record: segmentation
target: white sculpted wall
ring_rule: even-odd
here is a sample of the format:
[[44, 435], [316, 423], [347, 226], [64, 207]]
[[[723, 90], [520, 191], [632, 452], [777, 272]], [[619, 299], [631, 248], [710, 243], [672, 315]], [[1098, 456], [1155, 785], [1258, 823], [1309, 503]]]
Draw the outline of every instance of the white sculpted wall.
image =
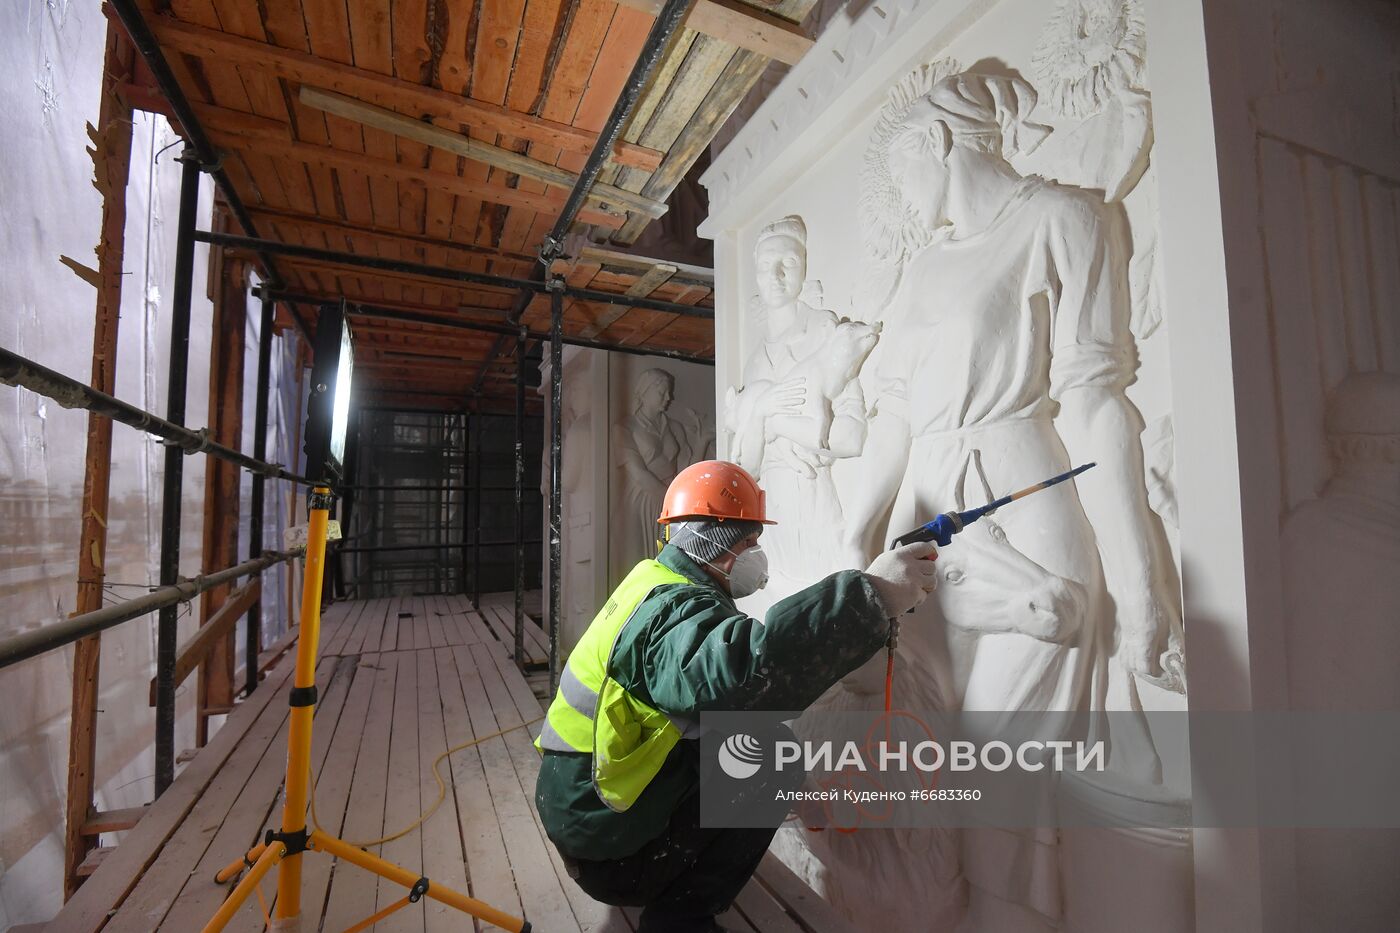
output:
[[610, 471], [609, 582], [615, 586], [638, 560], [655, 556], [661, 529], [657, 522], [666, 489], [676, 474], [690, 463], [713, 457], [715, 441], [713, 406], [714, 382], [711, 368], [659, 358], [612, 354], [610, 366]]
[[[567, 347], [563, 357], [561, 497], [562, 555], [561, 658], [566, 656], [606, 600], [607, 594], [640, 559], [655, 555], [660, 526], [656, 522], [666, 488], [677, 471], [694, 461], [715, 456], [713, 368], [666, 359]], [[545, 398], [545, 459], [540, 492], [548, 497], [548, 416], [550, 373], [547, 359], [541, 366], [540, 394]], [[548, 532], [546, 515], [543, 544], [547, 568]]]
[[[597, 428], [590, 399], [606, 397], [608, 378], [608, 353], [568, 346], [563, 352], [561, 492], [561, 523], [562, 593], [560, 651], [563, 658], [577, 642], [606, 597], [607, 569], [607, 549], [606, 427]], [[540, 487], [546, 506], [542, 539], [544, 568], [548, 567], [549, 544], [547, 507], [550, 477], [548, 436], [546, 432]], [[548, 432], [551, 381], [548, 357], [540, 366], [541, 380], [539, 391], [545, 402], [545, 428]], [[548, 613], [549, 587], [542, 586], [546, 618]]]
[[[878, 5], [837, 23], [708, 172], [721, 301], [717, 325], [723, 454], [758, 472], [778, 523], [764, 534], [775, 572], [770, 588], [749, 601], [753, 612], [836, 569], [862, 566], [893, 537], [945, 510], [968, 508], [1091, 460], [1100, 465], [1074, 486], [1026, 500], [968, 529], [940, 556], [940, 590], [901, 630], [896, 704], [909, 709], [1118, 711], [1109, 758], [1119, 790], [1168, 807], [1182, 796], [1183, 774], [1161, 774], [1148, 728], [1132, 711], [1184, 708], [1185, 685], [1178, 572], [1163, 516], [1172, 504], [1170, 386], [1162, 338], [1169, 318], [1155, 284], [1156, 221], [1145, 28], [1135, 0], [1004, 0], [972, 22], [904, 3]], [[863, 929], [1041, 930], [1073, 927], [1086, 894], [1055, 831], [917, 831], [810, 834], [798, 830], [781, 834], [779, 851]], [[1135, 879], [1143, 888], [1093, 896], [1099, 916], [1122, 929], [1190, 930], [1189, 839], [1179, 832], [1152, 843], [1177, 870]], [[919, 27], [926, 23], [925, 47], [847, 121], [820, 119], [823, 97], [841, 93]], [[879, 708], [883, 655], [824, 697], [827, 708]], [[787, 166], [787, 187], [754, 184], [766, 161]], [[1174, 908], [1144, 920], [1134, 902], [1151, 893]], [[1141, 437], [1147, 419], [1153, 424], [1150, 470]], [[805, 139], [780, 121], [804, 119]]]

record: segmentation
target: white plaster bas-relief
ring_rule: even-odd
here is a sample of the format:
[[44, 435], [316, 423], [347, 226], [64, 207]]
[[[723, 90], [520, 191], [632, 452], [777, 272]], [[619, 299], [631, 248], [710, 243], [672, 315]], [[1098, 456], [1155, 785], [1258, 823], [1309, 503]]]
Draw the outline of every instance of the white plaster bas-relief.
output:
[[[1291, 705], [1296, 710], [1370, 712], [1400, 709], [1400, 680], [1395, 675], [1394, 659], [1400, 655], [1400, 587], [1382, 585], [1400, 565], [1400, 375], [1380, 371], [1348, 374], [1326, 399], [1325, 423], [1333, 473], [1318, 497], [1295, 507], [1282, 528], [1286, 616], [1287, 671]], [[1298, 850], [1298, 879], [1307, 903], [1326, 906], [1329, 927], [1360, 931], [1390, 929], [1400, 908], [1400, 893], [1376, 867], [1400, 863], [1400, 832], [1393, 830], [1338, 831], [1300, 830]]]
[[[1164, 531], [1148, 506], [1139, 434], [1142, 419], [1124, 393], [1137, 368], [1127, 283], [1128, 238], [1121, 212], [1093, 193], [1018, 173], [1006, 159], [1043, 139], [1047, 128], [1028, 119], [1038, 100], [1029, 82], [1014, 76], [961, 72], [941, 77], [935, 66], [917, 73], [913, 101], [907, 83], [896, 88], [876, 125], [867, 158], [868, 178], [897, 196], [866, 201], [867, 241], [875, 258], [901, 266], [872, 380], [877, 423], [869, 431], [885, 445], [850, 513], [853, 547], [872, 555], [896, 529], [966, 504], [969, 469], [975, 465], [979, 494], [996, 496], [1094, 459], [1102, 472], [1071, 494], [1033, 498], [965, 531], [942, 566], [940, 589], [927, 605], [928, 624], [907, 627], [913, 665], [953, 670], [960, 708], [1010, 714], [1022, 710], [1081, 710], [1116, 702], [1130, 708], [1135, 676], [1172, 684], [1180, 667], [1179, 606]], [[972, 916], [998, 906], [998, 929], [1030, 929], [1061, 916], [1054, 848], [1039, 834], [975, 831], [962, 834]], [[1116, 735], [1116, 765], [1149, 782], [1161, 778], [1144, 724], [1137, 735]], [[997, 617], [981, 600], [965, 600], [966, 581], [987, 577], [987, 594], [1032, 594], [1026, 614]]]
[[[1114, 711], [1109, 759], [1115, 793], [1170, 809], [1184, 799], [1184, 770], [1163, 774], [1147, 724], [1135, 711], [1185, 708], [1185, 677], [1175, 529], [1167, 342], [1167, 316], [1157, 278], [1158, 210], [1145, 32], [1136, 2], [869, 4], [837, 19], [706, 173], [717, 262], [717, 377], [729, 417], [773, 339], [763, 299], [744, 301], [767, 273], [774, 218], [803, 219], [805, 282], [791, 285], [806, 304], [878, 329], [878, 341], [855, 373], [865, 410], [864, 444], [857, 455], [832, 458], [826, 501], [797, 513], [801, 525], [845, 529], [834, 560], [816, 543], [787, 568], [776, 557], [792, 510], [777, 510], [764, 539], [780, 575], [753, 603], [770, 603], [840, 567], [861, 567], [895, 536], [943, 511], [973, 507], [1089, 460], [1099, 466], [1073, 483], [1018, 502], [969, 527], [939, 554], [940, 590], [900, 627], [895, 706], [1014, 714], [1022, 710]], [[1191, 849], [1180, 834], [1146, 844], [1127, 835], [1113, 840], [1124, 866], [1166, 865], [1120, 872], [1125, 897], [1086, 902], [1094, 882], [1080, 849], [1063, 844], [1053, 832], [810, 833], [782, 832], [776, 850], [861, 929], [1088, 930], [1086, 904], [1101, 929], [1189, 930], [1189, 908], [1145, 920], [1133, 911], [1133, 901], [1190, 904]], [[877, 709], [883, 701], [883, 653], [823, 696], [820, 709]], [[726, 420], [726, 450], [736, 458], [752, 449], [735, 428], [747, 423], [766, 453], [776, 443], [748, 421]]]
[[1146, 26], [1137, 0], [1060, 0], [1042, 33], [1034, 54], [1035, 78], [1048, 105], [1067, 116], [1085, 118], [1097, 113], [1123, 90], [1141, 88], [1146, 58]]
[[[1142, 419], [1123, 393], [1136, 369], [1136, 351], [1128, 325], [1127, 255], [1130, 247], [1120, 212], [1089, 192], [1018, 174], [1005, 157], [1043, 136], [1044, 128], [1027, 120], [1037, 95], [1024, 79], [964, 72], [937, 79], [930, 90], [911, 103], [905, 85], [896, 89], [878, 123], [869, 154], [870, 178], [901, 193], [882, 213], [866, 213], [876, 230], [866, 235], [875, 257], [903, 266], [876, 359], [872, 392], [890, 467], [865, 486], [870, 495], [851, 523], [862, 551], [873, 554], [882, 542], [870, 536], [901, 491], [921, 513], [950, 508], [968, 452], [976, 449], [991, 492], [1002, 493], [1093, 459], [1105, 446], [1116, 454], [1092, 483], [1082, 483], [1083, 508], [1070, 496], [1044, 497], [1005, 517], [1010, 535], [1016, 523], [1053, 538], [1029, 551], [1045, 549], [1067, 577], [1112, 598], [1117, 610], [1118, 658], [1133, 673], [1159, 675], [1177, 598], [1168, 590], [1161, 527], [1147, 505], [1139, 434]], [[1018, 517], [1053, 507], [1056, 514], [1038, 530]], [[1091, 548], [1097, 525], [1108, 540], [1133, 543], [1113, 548]]]
[[[1018, 168], [1065, 124], [1042, 121], [1037, 89], [1012, 69], [966, 70], [946, 55], [897, 81], [865, 135], [853, 229], [826, 229], [850, 250], [857, 234], [869, 258], [847, 288], [851, 316], [881, 328], [869, 357], [854, 368], [866, 425], [848, 429], [864, 446], [830, 462], [831, 474], [795, 508], [774, 510], [780, 523], [765, 534], [776, 559], [785, 535], [783, 515], [800, 515], [802, 528], [845, 529], [840, 553], [828, 563], [817, 544], [796, 551], [792, 589], [840, 566], [863, 566], [890, 538], [941, 511], [968, 508], [1093, 459], [1100, 466], [1073, 487], [1025, 500], [966, 529], [940, 557], [940, 589], [902, 629], [898, 668], [918, 684], [911, 694], [932, 707], [1013, 714], [1025, 710], [1135, 710], [1144, 687], [1184, 691], [1178, 579], [1162, 521], [1150, 506], [1141, 438], [1143, 418], [1126, 394], [1139, 368], [1128, 266], [1135, 249], [1124, 204], [1107, 202], [1104, 192], [1025, 173]], [[978, 830], [914, 841], [882, 833], [868, 840], [809, 840], [810, 858], [788, 837], [787, 853], [835, 902], [851, 905], [854, 920], [871, 881], [911, 856], [900, 847], [918, 846], [920, 868], [950, 880], [897, 908], [883, 922], [910, 927], [934, 915], [960, 917], [963, 929], [1038, 930], [1063, 920], [1061, 864], [1053, 831], [989, 832]], [[752, 267], [761, 294], [744, 315], [749, 342], [727, 402], [731, 455], [760, 463], [794, 442], [816, 445], [824, 414], [799, 410], [812, 403], [810, 381], [759, 380], [784, 345], [777, 307], [801, 307], [809, 227], [790, 216], [756, 231]], [[1154, 797], [1166, 796], [1148, 728], [1128, 716], [1113, 727], [1110, 761], [1122, 780]], [[878, 704], [885, 663], [881, 656], [824, 696], [822, 709]], [[846, 378], [850, 357], [830, 352], [817, 358], [827, 375]], [[858, 465], [843, 482], [838, 469], [845, 460]], [[765, 488], [797, 489], [763, 475]], [[766, 426], [796, 420], [785, 435]]]
[[1103, 191], [1108, 202], [1120, 201], [1133, 189], [1146, 169], [1152, 138], [1150, 97], [1142, 87], [1146, 60], [1146, 30], [1137, 0], [1060, 0], [1042, 33], [1034, 55], [1034, 76], [1043, 100], [1054, 109], [1078, 123], [1058, 130], [1044, 155], [1046, 174], [1062, 182]]
[[869, 67], [901, 40], [918, 34], [920, 25], [928, 19], [957, 18], [978, 0], [960, 0], [939, 6], [923, 0], [882, 0], [861, 6], [849, 3], [827, 19], [815, 49], [798, 61], [726, 147], [712, 169], [702, 177], [711, 199], [711, 223], [716, 217], [714, 205], [732, 201], [734, 192], [746, 187], [771, 164], [776, 153], [791, 142], [794, 132], [818, 125], [833, 101], [849, 90]]
[[613, 528], [613, 550], [628, 567], [639, 560], [655, 556], [661, 535], [658, 520], [667, 487], [681, 468], [713, 455], [714, 435], [713, 422], [696, 411], [674, 401], [676, 389], [675, 377], [665, 369], [653, 368], [638, 374], [626, 419], [612, 427], [612, 461], [619, 480], [615, 487], [623, 498], [612, 505], [621, 522]]
[[1163, 415], [1149, 423], [1143, 433], [1142, 440], [1148, 500], [1150, 506], [1170, 529], [1179, 529], [1178, 506], [1174, 475], [1174, 432], [1170, 415]]
[[840, 557], [836, 547], [843, 525], [840, 498], [831, 476], [832, 461], [859, 455], [865, 443], [865, 403], [857, 373], [878, 340], [878, 328], [841, 318], [821, 306], [821, 284], [807, 277], [807, 231], [801, 217], [790, 216], [766, 225], [756, 238], [755, 259], [758, 293], [749, 303], [750, 315], [762, 337], [744, 364], [742, 384], [727, 391], [724, 414], [731, 459], [755, 475], [766, 492], [768, 510], [775, 515], [802, 516], [802, 520], [773, 527], [764, 538], [776, 574], [790, 574], [797, 568], [804, 577], [837, 569]]
[[[1057, 509], [1029, 499], [994, 516], [1010, 547], [1046, 572], [1086, 584], [1041, 549], [1062, 533], [1076, 561], [1091, 556], [1108, 576], [1085, 594], [1100, 608], [1082, 617], [1103, 639], [1090, 664], [1076, 642], [1048, 658], [1107, 678], [1073, 697], [1095, 709], [1185, 710], [1185, 675], [1169, 662], [1161, 674], [1126, 676], [1119, 634], [1137, 627], [1108, 579], [1124, 526], [1100, 522], [1090, 498], [1120, 481], [1103, 471], [1139, 456], [1136, 517], [1160, 528], [1162, 589], [1175, 596], [1178, 565], [1190, 575], [1188, 610], [1201, 631], [1192, 645], [1192, 705], [1204, 709], [1279, 708], [1295, 686], [1339, 701], [1357, 678], [1347, 668], [1346, 651], [1374, 644], [1369, 664], [1394, 654], [1384, 637], [1334, 624], [1329, 597], [1340, 592], [1306, 525], [1323, 519], [1347, 468], [1332, 454], [1322, 412], [1339, 385], [1360, 373], [1400, 370], [1395, 208], [1399, 181], [1392, 87], [1397, 19], [1374, 4], [1225, 3], [1207, 9], [1161, 0], [1096, 4], [1040, 0], [877, 1], [849, 5], [706, 171], [712, 209], [703, 230], [716, 241], [717, 391], [736, 386], [762, 332], [748, 310], [756, 234], [773, 218], [800, 214], [808, 228], [810, 275], [825, 287], [820, 305], [883, 329], [861, 378], [870, 419], [862, 455], [834, 461], [830, 471], [849, 529], [861, 524], [859, 498], [894, 450], [882, 424], [896, 404], [877, 385], [888, 351], [908, 348], [929, 375], [905, 400], [921, 412], [957, 408], [999, 382], [983, 363], [963, 360], [969, 327], [947, 314], [968, 292], [957, 274], [909, 285], [915, 264], [944, 249], [976, 253], [956, 230], [940, 232], [903, 263], [865, 264], [859, 186], [866, 151], [888, 91], [922, 63], [957, 60], [971, 73], [1026, 80], [1039, 98], [1025, 118], [1053, 130], [1034, 151], [1003, 154], [1027, 186], [1039, 175], [1066, 206], [1060, 217], [1104, 220], [1113, 304], [1137, 358], [1120, 393], [1136, 411], [1108, 405], [1119, 425], [1072, 431], [1073, 412], [1052, 397], [1044, 443], [1101, 465], [1062, 491], [1044, 494], [1083, 518], [1056, 528]], [[974, 888], [962, 929], [1171, 930], [1279, 927], [1389, 929], [1384, 923], [1349, 922], [1351, 908], [1394, 907], [1393, 885], [1379, 868], [1396, 857], [1360, 844], [1324, 872], [1303, 864], [1321, 851], [1310, 837], [1272, 834], [1258, 846], [1229, 830], [1203, 828], [1177, 837], [1106, 840], [1102, 834], [1063, 833], [1036, 876], [1063, 895], [1058, 918], [1015, 877], [1026, 872], [1025, 845], [955, 847], [957, 877]], [[904, 914], [893, 908], [921, 878], [940, 888], [944, 878], [918, 841], [870, 831], [839, 836], [798, 831], [781, 834], [803, 851], [781, 853], [864, 929], [927, 929], [938, 914], [921, 889]], [[966, 444], [981, 457], [913, 458], [886, 513], [849, 563], [956, 500], [956, 474], [965, 474], [964, 501], [1013, 488], [1023, 464], [993, 441]], [[993, 647], [1035, 642], [1023, 634], [969, 635], [936, 602], [903, 625], [896, 680], [935, 685], [920, 702], [960, 703]], [[1060, 367], [1060, 288], [1031, 304], [1032, 327], [996, 330], [1002, 345], [1032, 347]], [[1164, 760], [1163, 785], [1132, 782], [1128, 797], [1169, 806], [1197, 788], [1207, 766]], [[881, 671], [832, 691], [822, 702], [879, 706]], [[977, 286], [1000, 282], [1014, 305], [1021, 282], [985, 260]], [[1394, 690], [1395, 677], [1363, 666], [1368, 691]], [[969, 538], [942, 550], [946, 566], [966, 546], [969, 566], [980, 542]], [[1357, 600], [1392, 575], [1378, 570], [1366, 586], [1341, 578]], [[984, 909], [999, 882], [1012, 917]], [[1023, 527], [1017, 505], [1041, 514], [1044, 533]], [[1095, 808], [1118, 791], [1082, 795]], [[1320, 922], [1332, 904], [1348, 922]], [[1014, 429], [973, 420], [988, 435]], [[1382, 555], [1393, 538], [1365, 538]], [[1167, 646], [1182, 638], [1169, 616]], [[909, 292], [924, 298], [911, 320]], [[1331, 636], [1323, 652], [1306, 645]]]
[[1289, 684], [1295, 709], [1400, 710], [1400, 680], [1394, 676], [1394, 658], [1400, 655], [1400, 590], [1375, 587], [1375, 582], [1387, 578], [1400, 563], [1400, 375], [1382, 372], [1350, 373], [1329, 395], [1324, 419], [1333, 472], [1319, 496], [1296, 507], [1286, 519], [1282, 533], [1288, 608]]

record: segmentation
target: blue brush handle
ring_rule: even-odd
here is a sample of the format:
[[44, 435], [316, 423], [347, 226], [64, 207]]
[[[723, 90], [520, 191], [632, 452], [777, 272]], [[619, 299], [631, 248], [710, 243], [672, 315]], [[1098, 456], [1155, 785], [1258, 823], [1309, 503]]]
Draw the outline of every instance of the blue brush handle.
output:
[[934, 541], [941, 547], [947, 547], [951, 542], [952, 538], [967, 526], [1000, 507], [1025, 496], [1068, 480], [1086, 471], [1097, 464], [1091, 462], [1051, 478], [1041, 483], [1010, 495], [999, 498], [980, 507], [964, 511], [938, 514], [933, 520], [906, 534], [894, 539], [891, 548], [919, 542]]
[[895, 539], [891, 544], [892, 548], [920, 542], [933, 541], [943, 548], [950, 544], [953, 536], [961, 531], [965, 525], [964, 516], [970, 513], [942, 513], [929, 522], [910, 532]]

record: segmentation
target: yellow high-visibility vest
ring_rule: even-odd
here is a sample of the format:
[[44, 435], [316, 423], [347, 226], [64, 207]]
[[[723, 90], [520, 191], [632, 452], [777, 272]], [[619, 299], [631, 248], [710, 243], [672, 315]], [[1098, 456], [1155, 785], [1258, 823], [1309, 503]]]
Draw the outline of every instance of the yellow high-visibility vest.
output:
[[543, 750], [592, 754], [592, 784], [603, 803], [615, 812], [629, 809], [663, 765], [673, 746], [686, 734], [699, 734], [694, 723], [674, 718], [631, 695], [609, 675], [610, 658], [619, 635], [644, 600], [659, 586], [691, 582], [653, 559], [640, 561], [612, 594], [571, 653], [561, 674], [558, 691], [550, 704], [536, 747]]

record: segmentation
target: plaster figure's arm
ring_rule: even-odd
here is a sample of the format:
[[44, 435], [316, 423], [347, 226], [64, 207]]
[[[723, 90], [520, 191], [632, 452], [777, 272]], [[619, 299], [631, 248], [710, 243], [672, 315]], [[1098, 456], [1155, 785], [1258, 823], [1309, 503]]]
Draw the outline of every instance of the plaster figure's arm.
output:
[[755, 412], [756, 400], [766, 386], [772, 383], [760, 382], [738, 389], [728, 414], [730, 427], [733, 432], [730, 459], [752, 474], [757, 475], [762, 461], [765, 437], [765, 418]]
[[869, 424], [865, 446], [872, 454], [862, 459], [861, 479], [849, 501], [842, 504], [845, 517], [845, 546], [848, 560], [855, 566], [861, 566], [883, 550], [888, 530], [890, 512], [900, 488], [908, 461], [911, 444], [910, 425], [901, 411], [885, 411], [877, 414]]
[[1085, 482], [1077, 484], [1083, 508], [1094, 529], [1104, 569], [1107, 587], [1115, 602], [1120, 631], [1119, 655], [1131, 671], [1152, 676], [1161, 676], [1159, 658], [1179, 617], [1178, 596], [1165, 585], [1171, 576], [1164, 562], [1171, 559], [1162, 525], [1147, 503], [1140, 435], [1144, 424], [1137, 410], [1118, 389], [1083, 387], [1064, 391], [1056, 426], [1074, 464], [1096, 459], [1100, 465]]
[[1161, 524], [1148, 505], [1140, 437], [1144, 423], [1124, 392], [1135, 371], [1136, 353], [1128, 327], [1129, 303], [1126, 275], [1127, 235], [1119, 215], [1085, 201], [1062, 218], [1063, 227], [1050, 238], [1052, 264], [1060, 287], [1054, 310], [1050, 395], [1061, 403], [1056, 425], [1073, 463], [1098, 461], [1097, 475], [1077, 484], [1084, 510], [1095, 531], [1109, 593], [1114, 599], [1120, 639], [1118, 656], [1131, 671], [1148, 676], [1160, 676], [1160, 654], [1179, 627], [1179, 594], [1165, 582], [1175, 578], [1169, 571], [1170, 554]]
[[863, 450], [866, 442], [868, 425], [865, 415], [865, 404], [863, 392], [858, 379], [852, 379], [832, 405], [832, 421], [828, 435], [828, 449], [832, 457], [839, 458], [857, 457]]
[[751, 473], [757, 473], [761, 464], [768, 436], [767, 419], [771, 416], [799, 411], [806, 396], [806, 380], [802, 377], [795, 377], [778, 383], [763, 379], [750, 382], [736, 393], [731, 426], [735, 433], [732, 459]]

